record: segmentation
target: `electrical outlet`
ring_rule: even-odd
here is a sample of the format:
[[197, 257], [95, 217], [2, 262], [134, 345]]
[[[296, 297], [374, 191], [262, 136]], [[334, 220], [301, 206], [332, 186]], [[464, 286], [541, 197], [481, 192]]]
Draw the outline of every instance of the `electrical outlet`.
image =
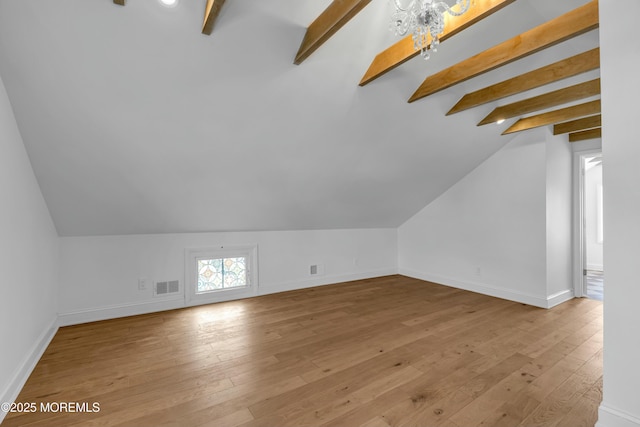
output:
[[139, 278], [138, 281], [138, 290], [141, 291], [147, 290], [148, 286], [148, 279], [146, 278]]
[[482, 272], [481, 267], [476, 267], [476, 275], [477, 277], [481, 277], [482, 276]]

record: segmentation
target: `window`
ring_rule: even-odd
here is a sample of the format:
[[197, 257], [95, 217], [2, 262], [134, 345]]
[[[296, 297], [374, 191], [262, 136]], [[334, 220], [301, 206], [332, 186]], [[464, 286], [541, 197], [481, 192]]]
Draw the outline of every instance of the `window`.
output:
[[211, 259], [207, 257], [197, 259], [197, 267], [198, 273], [196, 294], [199, 294], [224, 289], [243, 287], [247, 287], [247, 257], [221, 258], [217, 258]]
[[198, 249], [187, 249], [185, 257], [187, 293], [186, 293], [188, 302], [194, 305], [249, 297], [257, 294], [257, 245], [249, 245], [247, 246], [220, 246], [216, 248]]

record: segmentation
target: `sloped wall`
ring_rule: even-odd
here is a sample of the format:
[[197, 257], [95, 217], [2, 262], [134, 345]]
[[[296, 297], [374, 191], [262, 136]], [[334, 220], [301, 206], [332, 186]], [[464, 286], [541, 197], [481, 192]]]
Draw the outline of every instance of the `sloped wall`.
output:
[[[57, 328], [56, 321], [58, 241], [57, 234], [36, 180], [18, 129], [4, 85], [0, 78], [0, 271], [2, 275], [0, 282], [0, 322], [2, 333], [0, 337], [0, 402], [9, 402], [13, 400]], [[0, 411], [0, 421], [7, 415]]]
[[[558, 164], [548, 165], [547, 145], [551, 143], [568, 144], [550, 136], [547, 129], [520, 134], [398, 229], [398, 267], [401, 274], [542, 307], [553, 305], [571, 296], [571, 229], [571, 155], [568, 147], [563, 148], [560, 154], [567, 173], [557, 172]], [[556, 203], [557, 195], [570, 195], [551, 216], [554, 229], [548, 232], [548, 197]], [[562, 253], [562, 265], [554, 265], [550, 273], [554, 283], [548, 290], [548, 251]], [[549, 241], [548, 234], [559, 232], [561, 242]], [[557, 184], [563, 188], [553, 190]]]

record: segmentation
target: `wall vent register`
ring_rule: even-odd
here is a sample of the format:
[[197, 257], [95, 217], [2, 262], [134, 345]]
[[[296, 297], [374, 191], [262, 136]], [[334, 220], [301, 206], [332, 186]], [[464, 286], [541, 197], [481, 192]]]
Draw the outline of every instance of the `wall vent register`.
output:
[[155, 283], [154, 292], [155, 295], [161, 295], [176, 294], [180, 292], [179, 280], [174, 280], [172, 281], [164, 281]]

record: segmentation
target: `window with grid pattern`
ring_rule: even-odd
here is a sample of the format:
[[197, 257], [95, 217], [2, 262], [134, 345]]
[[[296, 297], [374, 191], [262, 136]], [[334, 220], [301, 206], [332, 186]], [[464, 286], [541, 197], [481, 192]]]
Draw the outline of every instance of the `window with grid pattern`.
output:
[[224, 289], [247, 287], [247, 257], [215, 258], [202, 258], [197, 260], [197, 266], [198, 276], [196, 294]]
[[217, 247], [185, 250], [185, 294], [188, 305], [193, 305], [230, 300], [249, 297], [257, 295], [257, 245], [230, 246], [222, 245]]

